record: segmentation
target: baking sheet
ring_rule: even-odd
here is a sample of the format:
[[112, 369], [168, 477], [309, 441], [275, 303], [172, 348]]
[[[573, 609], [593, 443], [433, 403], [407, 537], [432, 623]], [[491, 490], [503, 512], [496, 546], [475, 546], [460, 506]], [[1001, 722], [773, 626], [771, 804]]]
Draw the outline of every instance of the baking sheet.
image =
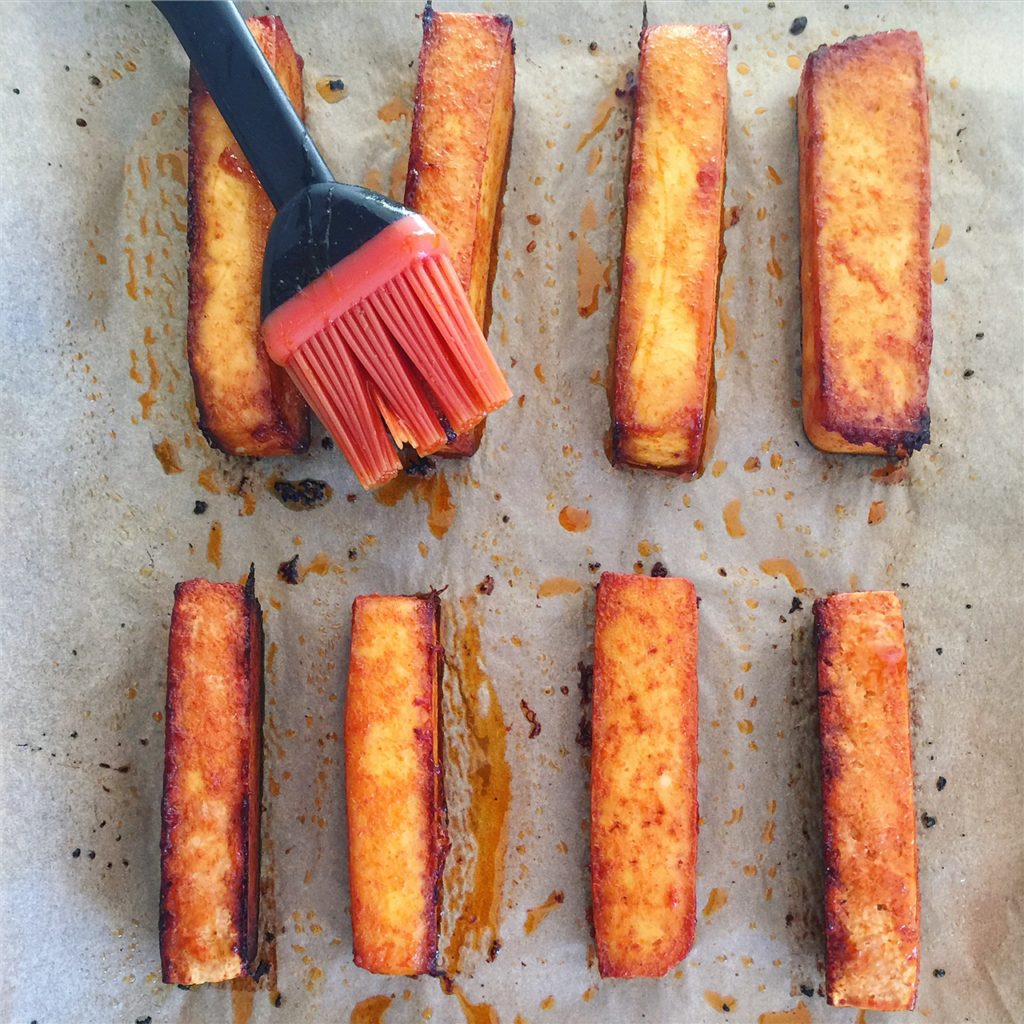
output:
[[[480, 454], [385, 505], [364, 493], [317, 428], [309, 455], [255, 462], [213, 454], [197, 431], [185, 358], [185, 61], [154, 8], [136, 4], [5, 4], [2, 124], [3, 503], [2, 878], [0, 1019], [15, 1021], [517, 1021], [855, 1021], [857, 1011], [828, 1008], [823, 1000], [820, 823], [810, 605], [814, 595], [851, 587], [897, 589], [904, 603], [911, 662], [918, 811], [936, 822], [919, 830], [923, 924], [919, 1010], [892, 1019], [989, 1022], [1022, 1020], [1020, 703], [1022, 320], [1022, 8], [1007, 4], [651, 3], [650, 21], [728, 22], [733, 29], [727, 199], [740, 219], [727, 233], [717, 358], [720, 434], [706, 474], [694, 483], [610, 469], [602, 449], [608, 422], [603, 380], [618, 274], [629, 102], [615, 93], [636, 65], [640, 4], [508, 4], [517, 40], [517, 115], [490, 337], [520, 399], [492, 418]], [[895, 26], [917, 29], [927, 50], [933, 148], [933, 233], [950, 224], [949, 241], [935, 251], [932, 445], [884, 480], [885, 459], [827, 457], [807, 445], [800, 424], [795, 95], [802, 58], [821, 43]], [[593, 961], [589, 923], [586, 751], [578, 745], [580, 663], [589, 664], [596, 568], [649, 572], [656, 561], [694, 580], [701, 598], [701, 814], [696, 947], [663, 981], [600, 981]], [[237, 580], [254, 560], [269, 639], [263, 924], [271, 972], [253, 992], [241, 984], [182, 990], [160, 984], [157, 933], [158, 851], [166, 636], [175, 582], [196, 575]], [[442, 947], [465, 937], [456, 980], [374, 978], [351, 965], [340, 740], [350, 601], [363, 591], [411, 592], [444, 586], [450, 662], [445, 689], [453, 838]], [[360, 182], [401, 183], [420, 33], [417, 3], [276, 5], [305, 64], [310, 127], [339, 176]], [[267, 489], [273, 478], [326, 480], [334, 497], [318, 510], [289, 511]], [[790, 559], [807, 584], [804, 593], [760, 568], [765, 559]], [[321, 75], [343, 77], [349, 95], [329, 106], [314, 89]], [[590, 511], [590, 529], [571, 534], [558, 521], [565, 505]], [[737, 499], [745, 536], [730, 537], [723, 510]], [[278, 564], [299, 555], [297, 587], [276, 579]], [[490, 817], [469, 820], [470, 795]], [[542, 728], [533, 739], [522, 701]]]

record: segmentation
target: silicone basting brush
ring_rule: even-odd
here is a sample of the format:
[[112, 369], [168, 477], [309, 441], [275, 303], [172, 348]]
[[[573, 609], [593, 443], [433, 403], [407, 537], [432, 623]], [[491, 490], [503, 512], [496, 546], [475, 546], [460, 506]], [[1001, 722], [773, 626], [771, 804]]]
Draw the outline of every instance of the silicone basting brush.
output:
[[505, 403], [512, 394], [487, 344], [452, 265], [445, 242], [423, 217], [375, 192], [335, 180], [234, 5], [228, 0], [180, 2], [155, 1], [175, 32], [276, 209], [265, 250], [262, 291], [263, 337], [270, 358], [285, 368], [351, 464], [361, 484], [368, 489], [393, 478], [402, 466], [393, 442], [411, 445], [422, 456], [437, 450]]

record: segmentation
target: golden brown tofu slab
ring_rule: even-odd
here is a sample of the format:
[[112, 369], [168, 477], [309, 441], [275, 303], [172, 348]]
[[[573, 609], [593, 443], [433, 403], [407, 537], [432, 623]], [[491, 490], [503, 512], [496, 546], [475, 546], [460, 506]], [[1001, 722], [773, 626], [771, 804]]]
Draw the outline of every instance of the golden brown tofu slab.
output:
[[435, 970], [441, 877], [448, 847], [439, 737], [439, 690], [443, 653], [439, 638], [440, 602], [435, 594], [425, 597], [366, 595], [354, 601], [348, 685], [345, 710], [345, 751], [349, 876], [355, 964], [377, 974], [414, 975]]
[[722, 247], [727, 111], [727, 53], [730, 34], [728, 27], [668, 25], [645, 29], [642, 39], [627, 206], [614, 373], [612, 442], [613, 462], [690, 476], [700, 471], [714, 401], [714, 354], [718, 286]]
[[[189, 108], [189, 186], [188, 193], [189, 283], [188, 355], [201, 428], [211, 446], [231, 455], [271, 456], [305, 451], [309, 442], [309, 409], [285, 371], [269, 359], [260, 336], [262, 263], [267, 235], [274, 209], [196, 72], [192, 72]], [[246, 22], [300, 116], [304, 116], [301, 63], [279, 17], [261, 16]]]
[[880, 1010], [908, 1010], [914, 1007], [918, 985], [920, 928], [919, 921], [918, 870], [906, 650], [900, 602], [894, 593], [882, 592], [834, 594], [814, 603], [817, 648], [826, 884], [827, 992], [829, 1004]]
[[257, 950], [259, 899], [263, 692], [263, 640], [262, 615], [251, 572], [247, 587], [192, 579], [176, 586], [169, 642], [166, 715], [166, 735], [161, 847], [160, 938], [163, 982], [188, 985], [232, 979], [248, 972]]
[[797, 99], [800, 161], [801, 279], [803, 309], [803, 415], [806, 435], [820, 450], [905, 456], [928, 443], [930, 421], [927, 397], [932, 338], [929, 250], [930, 169], [927, 100], [922, 44], [916, 33], [896, 30], [820, 47], [806, 58]]
[[593, 687], [591, 810], [591, 862], [594, 923], [599, 969], [603, 977], [654, 977], [663, 975], [691, 949], [695, 928], [695, 878], [698, 824], [697, 781], [698, 748], [697, 655], [697, 600], [693, 585], [686, 579], [603, 573], [597, 593]]
[[[428, 7], [423, 14], [423, 35], [413, 119], [405, 203], [425, 216], [448, 241], [455, 270], [469, 297], [471, 307], [486, 336], [491, 318], [491, 297], [514, 118], [514, 50], [512, 20], [505, 15], [442, 13]], [[470, 456], [478, 449], [483, 432], [483, 422], [436, 453], [451, 456]]]

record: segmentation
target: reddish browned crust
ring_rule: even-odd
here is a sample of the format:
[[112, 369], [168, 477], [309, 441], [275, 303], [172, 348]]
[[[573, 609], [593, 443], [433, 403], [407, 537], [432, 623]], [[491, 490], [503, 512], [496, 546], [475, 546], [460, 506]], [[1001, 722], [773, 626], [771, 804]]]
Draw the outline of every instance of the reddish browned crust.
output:
[[826, 975], [829, 1004], [880, 1010], [909, 1010], [915, 1006], [919, 970], [920, 914], [907, 666], [900, 602], [894, 593], [836, 594], [815, 602], [814, 612], [818, 654], [818, 686], [822, 771], [827, 959]]
[[435, 593], [425, 597], [363, 596], [354, 600], [350, 662], [345, 714], [346, 794], [349, 842], [349, 878], [355, 964], [364, 969], [379, 974], [410, 975], [432, 972], [436, 967], [441, 878], [448, 846], [440, 746], [439, 688], [444, 656], [440, 640], [440, 602]]
[[[803, 417], [807, 436], [820, 450], [905, 457], [929, 442], [930, 427], [927, 393], [932, 341], [929, 247], [930, 183], [927, 101], [923, 50], [917, 33], [895, 30], [818, 48], [806, 59], [797, 98], [800, 164], [801, 280], [803, 303]], [[884, 270], [898, 245], [907, 251], [897, 270]], [[854, 124], [861, 135], [852, 139], [839, 136], [838, 125], [849, 131]], [[862, 163], [878, 174], [878, 180], [863, 180]]]
[[[232, 455], [267, 456], [303, 452], [309, 444], [309, 409], [284, 369], [269, 360], [260, 337], [261, 287], [263, 251], [274, 210], [194, 69], [190, 77], [188, 223], [189, 275], [188, 356], [202, 432], [211, 446]], [[302, 90], [302, 60], [295, 51], [279, 17], [263, 16], [246, 21], [300, 116], [305, 114]], [[231, 273], [217, 272], [227, 264]]]
[[[643, 31], [628, 189], [621, 290], [613, 361], [612, 418], [612, 463], [689, 476], [700, 473], [714, 406], [714, 359], [718, 290], [723, 248], [727, 107], [727, 49], [730, 33], [726, 26], [661, 26]], [[700, 167], [695, 180], [678, 183], [668, 180], [665, 161], [669, 170], [695, 162]], [[649, 336], [656, 321], [659, 334]]]
[[230, 979], [248, 972], [257, 951], [258, 937], [263, 691], [263, 640], [262, 615], [251, 573], [247, 587], [190, 580], [176, 586], [168, 653], [165, 758], [161, 845], [160, 945], [164, 983], [188, 984]]
[[595, 635], [591, 780], [591, 867], [595, 936], [600, 973], [605, 977], [655, 977], [663, 974], [687, 954], [693, 943], [696, 914], [695, 880], [698, 822], [697, 600], [693, 585], [685, 579], [604, 573], [598, 588]]
[[[499, 15], [442, 13], [428, 7], [423, 14], [423, 35], [414, 108], [405, 203], [424, 215], [449, 242], [453, 264], [485, 336], [491, 321], [491, 293], [495, 273], [514, 118], [514, 44], [511, 18]], [[435, 453], [447, 457], [467, 457], [477, 452], [485, 425], [481, 423]]]

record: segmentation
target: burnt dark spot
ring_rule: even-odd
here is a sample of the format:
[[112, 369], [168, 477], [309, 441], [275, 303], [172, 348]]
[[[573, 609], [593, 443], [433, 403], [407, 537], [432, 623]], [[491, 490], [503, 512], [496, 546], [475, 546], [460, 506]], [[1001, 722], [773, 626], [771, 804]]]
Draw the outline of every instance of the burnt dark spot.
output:
[[300, 582], [298, 572], [298, 555], [294, 555], [290, 560], [281, 562], [278, 567], [277, 574], [277, 578], [288, 584], [296, 585]]
[[12, 89], [13, 94], [18, 95], [20, 95], [20, 89], [16, 87]]
[[506, 524], [510, 522], [510, 516], [506, 514], [502, 516], [502, 522]]
[[984, 332], [979, 332], [975, 334], [975, 338], [978, 340], [982, 340], [985, 336]]
[[333, 494], [332, 488], [325, 481], [308, 479], [290, 481], [286, 480], [275, 481], [273, 485], [275, 496], [288, 508], [294, 511], [302, 511], [318, 508], [329, 502]]
[[147, 1017], [136, 1018], [135, 1024], [152, 1024], [152, 1018], [149, 1016], [145, 1016]]
[[939, 792], [943, 791], [947, 784], [946, 778], [940, 775], [937, 779], [936, 783], [936, 787]]
[[408, 475], [418, 477], [427, 477], [433, 475], [436, 469], [436, 465], [434, 460], [428, 457], [415, 456], [405, 467], [405, 471]]
[[323, 450], [332, 450], [336, 447], [333, 440], [329, 435], [325, 435], [321, 440], [321, 446]]
[[934, 827], [937, 823], [937, 818], [925, 812], [921, 816], [921, 821], [925, 828], [930, 829]]
[[588, 46], [588, 50], [593, 53], [597, 52], [598, 48], [598, 43], [595, 41], [591, 41]]
[[83, 128], [87, 126], [87, 121], [83, 118], [80, 117], [75, 120], [76, 125]]
[[937, 654], [941, 656], [943, 653], [943, 649], [942, 647], [938, 647], [935, 649]]
[[358, 556], [358, 551], [354, 548], [350, 548], [348, 551], [348, 556], [349, 560], [356, 560]]
[[102, 87], [102, 83], [98, 76], [94, 75], [90, 75], [88, 79], [91, 85], [98, 88]]
[[357, 499], [357, 495], [354, 493], [350, 493], [345, 496], [348, 503], [355, 503]]
[[727, 571], [723, 568], [725, 567], [721, 567], [718, 569], [718, 573], [722, 578], [727, 577]]
[[480, 583], [477, 588], [480, 593], [489, 596], [493, 593], [494, 587], [494, 579], [491, 575], [487, 575]]
[[792, 614], [798, 611], [803, 609], [802, 601], [798, 597], [794, 596], [792, 599], [790, 608], [788, 614]]
[[270, 964], [266, 959], [261, 959], [252, 974], [251, 977], [254, 982], [257, 982], [269, 973], [270, 969]]
[[502, 944], [500, 940], [494, 939], [491, 944], [488, 952], [487, 959], [488, 962], [493, 962], [502, 948]]
[[973, 369], [965, 369], [963, 375], [964, 379], [969, 379], [974, 376], [975, 372]]
[[541, 734], [542, 728], [535, 711], [530, 707], [525, 699], [521, 699], [520, 706], [524, 716], [530, 725], [530, 730], [528, 736], [529, 740], [535, 738]]
[[804, 984], [802, 984], [799, 986], [801, 994], [807, 997], [813, 997], [815, 993], [814, 987]]
[[658, 561], [653, 564], [650, 574], [652, 578], [664, 578], [669, 575], [668, 570], [662, 562]]
[[586, 665], [580, 660], [577, 666], [579, 674], [578, 686], [581, 710], [577, 733], [575, 738], [578, 745], [587, 750], [591, 749], [592, 741], [592, 721], [593, 667]]
[[620, 99], [630, 95], [634, 92], [636, 84], [636, 77], [632, 71], [626, 73], [625, 88], [616, 88], [615, 93], [616, 97]]
[[81, 856], [81, 848], [75, 848], [71, 853], [72, 858], [77, 859]]
[[328, 83], [328, 88], [333, 92], [342, 92], [345, 88], [344, 82], [339, 78], [331, 79]]
[[807, 25], [807, 19], [805, 16], [801, 16], [794, 19], [790, 27], [789, 32], [792, 36], [797, 36], [803, 33]]
[[946, 973], [944, 969], [940, 968], [933, 969], [933, 976], [936, 978], [940, 978], [944, 977]]
[[274, 1008], [280, 1008], [283, 1004], [283, 999], [282, 994], [278, 993], [275, 998], [274, 1003]]
[[96, 856], [96, 852], [94, 851], [89, 851], [87, 855], [88, 859], [91, 860], [95, 860]]
[[591, 573], [597, 572], [601, 567], [601, 562], [592, 562], [588, 564], [588, 568]]
[[197, 499], [194, 504], [193, 513], [196, 515], [202, 515], [207, 511], [208, 505], [206, 501]]

